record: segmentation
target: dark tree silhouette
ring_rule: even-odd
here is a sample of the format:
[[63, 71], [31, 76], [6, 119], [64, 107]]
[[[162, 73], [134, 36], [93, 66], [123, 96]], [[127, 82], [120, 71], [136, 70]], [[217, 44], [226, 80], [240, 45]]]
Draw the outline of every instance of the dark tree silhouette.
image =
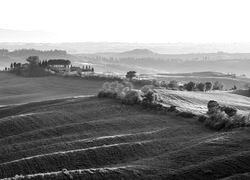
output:
[[194, 82], [190, 81], [190, 82], [184, 85], [184, 88], [189, 91], [193, 91], [195, 88], [196, 84]]
[[205, 91], [206, 89], [206, 84], [201, 82], [197, 84], [197, 89], [200, 91]]
[[128, 73], [127, 71], [126, 78], [130, 80], [132, 80], [135, 76], [136, 78], [136, 72], [134, 71], [129, 71]]
[[205, 91], [207, 91], [212, 90], [212, 86], [213, 86], [212, 82], [206, 82], [205, 85]]

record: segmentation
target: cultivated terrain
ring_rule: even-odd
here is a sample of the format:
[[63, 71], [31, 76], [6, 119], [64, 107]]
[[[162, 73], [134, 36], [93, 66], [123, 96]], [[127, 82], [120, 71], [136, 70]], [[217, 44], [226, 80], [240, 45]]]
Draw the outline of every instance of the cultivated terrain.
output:
[[[242, 177], [249, 178], [250, 168], [250, 130], [248, 126], [227, 131], [219, 131], [211, 130], [206, 127], [195, 118], [183, 118], [174, 114], [150, 109], [146, 109], [139, 105], [125, 105], [114, 99], [98, 98], [94, 96], [88, 97], [81, 97], [87, 95], [96, 95], [103, 82], [94, 80], [65, 78], [56, 76], [33, 78], [25, 78], [6, 73], [0, 73], [0, 100], [1, 104], [0, 113], [0, 179], [15, 177], [21, 179], [67, 179], [71, 178], [78, 179], [179, 179], [231, 179]], [[174, 104], [188, 110], [193, 110], [197, 113], [205, 113], [207, 101], [213, 99], [223, 104], [229, 104], [236, 107], [243, 112], [250, 112], [250, 98], [227, 92], [194, 92], [163, 90], [158, 90], [164, 104]], [[63, 168], [66, 173], [62, 173]]]

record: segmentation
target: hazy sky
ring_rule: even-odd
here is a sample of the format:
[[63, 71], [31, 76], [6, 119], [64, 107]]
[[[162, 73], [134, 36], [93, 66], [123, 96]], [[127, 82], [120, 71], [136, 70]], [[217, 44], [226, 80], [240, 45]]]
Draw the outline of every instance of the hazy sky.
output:
[[[0, 29], [35, 31], [32, 35], [41, 33], [41, 37], [34, 39], [34, 41], [56, 41], [61, 42], [72, 41], [76, 42], [85, 41], [135, 42], [150, 43], [159, 43], [192, 42], [196, 43], [219, 42], [250, 42], [250, 0], [0, 0], [1, 5], [0, 16]], [[0, 33], [0, 41], [6, 41], [7, 35]], [[49, 34], [48, 38], [45, 34]]]

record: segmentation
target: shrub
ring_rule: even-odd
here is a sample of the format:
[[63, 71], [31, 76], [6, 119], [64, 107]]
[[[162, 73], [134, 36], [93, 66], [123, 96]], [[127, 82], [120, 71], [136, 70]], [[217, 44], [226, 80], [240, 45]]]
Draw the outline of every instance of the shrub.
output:
[[153, 92], [155, 91], [152, 90], [147, 91], [149, 92], [144, 93], [143, 97], [142, 104], [147, 107], [150, 107], [155, 105], [157, 100], [157, 94]]
[[131, 82], [127, 81], [123, 81], [122, 84], [125, 86], [123, 87], [128, 87], [130, 91], [132, 88], [133, 90], [133, 84]]
[[144, 94], [146, 94], [150, 91], [153, 91], [154, 88], [156, 88], [152, 85], [146, 85], [142, 87], [141, 90]]
[[208, 118], [204, 121], [205, 125], [211, 128], [216, 130], [225, 129], [229, 129], [238, 127], [249, 126], [250, 124], [250, 119], [249, 115], [247, 115], [237, 114], [237, 109], [233, 107], [227, 106], [225, 106], [221, 107], [218, 103], [218, 102], [212, 100], [208, 102]]
[[210, 100], [207, 105], [208, 110], [207, 114], [211, 114], [216, 113], [219, 111], [220, 111], [220, 106], [218, 102], [213, 100]]
[[122, 100], [122, 104], [123, 103], [131, 105], [138, 104], [142, 102], [142, 94], [140, 90], [139, 90], [131, 89], [133, 90], [129, 90], [126, 94]]
[[169, 82], [168, 87], [170, 89], [177, 90], [179, 88], [178, 83], [177, 81], [173, 80]]
[[223, 111], [217, 111], [219, 112], [210, 115], [205, 121], [205, 126], [206, 126], [212, 129], [218, 130], [223, 129], [229, 120], [228, 115]]
[[230, 129], [240, 127], [249, 126], [250, 124], [249, 115], [235, 114], [234, 116], [230, 117], [228, 121], [225, 126], [226, 129]]
[[102, 87], [102, 88], [98, 93], [98, 97], [101, 98], [105, 98], [105, 97], [109, 98], [113, 98], [114, 96], [114, 94], [111, 90], [111, 83], [107, 82], [105, 82]]
[[102, 88], [98, 93], [98, 97], [102, 97], [115, 98], [121, 99], [125, 97], [126, 93], [132, 89], [132, 83], [128, 82], [123, 82], [121, 83], [117, 81], [113, 82], [105, 82], [102, 87]]
[[229, 117], [231, 117], [235, 115], [236, 115], [237, 111], [238, 110], [234, 107], [227, 106], [223, 106], [222, 108], [221, 106], [221, 110], [225, 112]]

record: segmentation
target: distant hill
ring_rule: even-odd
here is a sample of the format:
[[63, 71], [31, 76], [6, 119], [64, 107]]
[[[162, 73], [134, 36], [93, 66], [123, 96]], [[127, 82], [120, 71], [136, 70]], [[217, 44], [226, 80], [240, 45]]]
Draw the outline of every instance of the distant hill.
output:
[[[90, 48], [100, 50], [100, 47], [104, 47], [105, 43], [97, 44], [99, 43], [90, 43], [88, 48], [85, 43], [61, 44], [41, 44], [41, 46], [38, 44], [21, 43], [17, 44], [0, 43], [0, 47], [6, 47], [6, 49], [10, 49], [14, 47], [22, 50], [14, 50], [4, 54], [0, 55], [0, 68], [8, 66], [10, 61], [17, 61], [24, 62], [26, 57], [30, 55], [38, 55], [41, 59], [58, 58], [66, 58], [71, 60], [75, 65], [92, 64], [95, 68], [96, 72], [106, 72], [121, 73], [123, 74], [130, 70], [134, 70], [140, 73], [179, 73], [202, 72], [210, 71], [215, 72], [220, 72], [226, 74], [246, 75], [250, 78], [249, 66], [250, 68], [250, 53], [228, 53], [224, 52], [210, 53], [175, 54], [161, 54], [154, 50], [154, 48], [145, 48], [141, 45], [136, 46], [136, 44], [131, 45], [129, 50], [122, 51], [129, 48], [121, 48], [119, 53], [117, 49], [122, 46], [121, 44], [115, 45], [117, 44], [108, 43], [109, 46], [104, 48], [103, 50], [98, 53], [71, 54], [67, 53], [65, 49], [69, 49], [70, 52], [76, 52], [78, 47], [79, 46], [84, 45], [80, 48], [86, 48], [86, 52]], [[34, 46], [40, 50], [35, 50], [30, 47]], [[51, 51], [50, 49], [56, 49], [62, 49], [55, 52], [55, 50]], [[30, 48], [25, 50], [20, 47], [28, 47]]]
[[[237, 53], [250, 53], [250, 43], [212, 43], [208, 44], [188, 43], [132, 43], [110, 42], [79, 42], [57, 43], [26, 43], [30, 41], [21, 41], [13, 36], [11, 38], [12, 42], [8, 41], [8, 43], [4, 43], [3, 39], [4, 35], [2, 35], [0, 39], [0, 48], [7, 48], [13, 50], [23, 48], [29, 48], [27, 49], [33, 48], [41, 50], [59, 49], [63, 49], [72, 54], [85, 54], [101, 52], [111, 52], [118, 53], [132, 50], [133, 49], [148, 49], [154, 52], [162, 54], [203, 54], [220, 52]], [[51, 42], [51, 40], [47, 42]]]
[[130, 57], [138, 57], [136, 56], [141, 57], [150, 57], [155, 56], [158, 54], [148, 49], [133, 49], [133, 50], [120, 53], [118, 55]]
[[235, 74], [240, 75], [244, 74], [250, 77], [249, 69], [248, 68], [250, 65], [250, 53], [227, 53], [223, 52], [211, 53], [177, 54], [160, 54], [155, 52], [148, 49], [137, 49], [121, 52], [120, 53], [114, 52], [99, 53], [89, 54], [78, 54], [79, 59], [85, 59], [83, 60], [97, 65], [99, 70], [108, 71], [112, 71], [121, 73], [125, 73], [130, 70], [134, 70], [140, 73], [179, 73], [202, 72], [210, 71], [215, 72], [221, 72], [225, 74]]

